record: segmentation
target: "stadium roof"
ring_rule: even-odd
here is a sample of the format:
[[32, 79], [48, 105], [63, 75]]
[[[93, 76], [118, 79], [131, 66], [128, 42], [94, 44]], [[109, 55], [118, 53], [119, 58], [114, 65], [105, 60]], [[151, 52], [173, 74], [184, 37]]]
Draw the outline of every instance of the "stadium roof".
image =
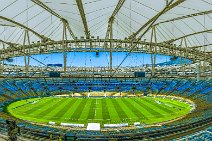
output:
[[0, 0], [0, 41], [1, 39], [0, 49], [3, 49], [3, 42], [10, 45], [11, 43], [18, 44], [23, 44], [24, 40], [24, 34], [25, 30], [29, 31], [30, 42], [36, 42], [42, 39], [57, 41], [62, 40], [63, 32], [63, 25], [67, 23], [68, 31], [68, 39], [75, 39], [75, 37], [80, 38], [83, 36], [89, 38], [92, 36], [104, 39], [108, 37], [110, 27], [113, 32], [113, 38], [118, 39], [127, 39], [137, 38], [141, 40], [151, 41], [152, 27], [154, 27], [157, 35], [157, 42], [164, 42], [173, 43], [179, 45], [185, 36], [187, 46], [196, 49], [208, 52], [212, 52], [212, 4], [211, 0], [118, 0], [40, 0]]

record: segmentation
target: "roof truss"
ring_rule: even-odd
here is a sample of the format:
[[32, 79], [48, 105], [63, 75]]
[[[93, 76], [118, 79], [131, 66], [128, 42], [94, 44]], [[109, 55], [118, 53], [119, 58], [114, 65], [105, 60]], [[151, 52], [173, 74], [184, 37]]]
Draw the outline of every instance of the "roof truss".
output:
[[112, 29], [112, 25], [114, 21], [116, 15], [119, 11], [123, 5], [125, 1], [126, 0], [119, 0], [117, 5], [116, 6], [116, 7], [113, 12], [108, 21], [108, 25], [106, 34], [105, 39], [109, 39], [109, 35]]
[[76, 0], [76, 1], [78, 8], [79, 11], [81, 16], [82, 21], [84, 26], [86, 38], [89, 39], [90, 37], [90, 33], [87, 22], [85, 13], [83, 5], [82, 0]]
[[43, 35], [40, 34], [34, 30], [22, 24], [11, 19], [7, 18], [3, 16], [0, 16], [0, 19], [2, 19], [11, 23], [12, 23], [17, 26], [26, 30], [30, 31], [31, 32], [40, 38], [44, 41], [50, 40], [52, 40], [48, 38]]
[[[153, 25], [154, 23], [160, 16], [169, 11], [180, 4], [186, 1], [184, 0], [178, 0], [173, 3], [174, 0], [170, 0], [172, 1], [168, 2], [165, 8], [159, 12], [153, 17], [149, 20], [143, 25], [134, 33], [127, 38], [132, 40], [135, 39], [138, 34], [149, 25], [151, 24]], [[143, 36], [145, 34], [144, 32]]]
[[203, 45], [197, 46], [191, 46], [187, 48], [192, 48], [193, 49], [206, 47], [211, 46], [212, 44], [207, 44]]
[[187, 34], [183, 36], [173, 39], [166, 41], [163, 42], [170, 43], [171, 43], [180, 39], [184, 38], [195, 35], [207, 32], [211, 32], [212, 30], [212, 29], [207, 29], [209, 30], [205, 30], [197, 32], [196, 32], [189, 34]]
[[182, 16], [168, 20], [160, 22], [154, 25], [158, 25], [163, 23], [172, 22], [178, 20], [180, 20], [192, 17], [203, 15], [211, 14], [212, 12], [212, 10], [208, 10], [210, 11], [205, 11], [191, 14], [183, 16]]
[[10, 46], [13, 46], [16, 45], [14, 46], [19, 45], [19, 44], [14, 43], [1, 40], [0, 41], [1, 42]]
[[68, 20], [64, 18], [53, 10], [39, 0], [30, 0], [47, 11], [51, 14], [55, 16], [61, 20], [62, 22], [66, 23], [68, 24], [66, 24], [71, 36], [72, 36], [73, 39], [76, 39], [76, 37], [72, 30], [71, 29], [69, 25]]

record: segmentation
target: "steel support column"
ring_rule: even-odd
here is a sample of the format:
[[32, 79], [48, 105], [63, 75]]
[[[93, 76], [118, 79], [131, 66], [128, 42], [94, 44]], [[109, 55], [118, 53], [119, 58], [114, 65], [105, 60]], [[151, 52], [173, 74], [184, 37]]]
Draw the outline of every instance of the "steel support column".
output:
[[[0, 68], [0, 76], [2, 76], [4, 71], [4, 60], [1, 60], [0, 63], [1, 61]], [[2, 43], [3, 47], [3, 49], [5, 49], [5, 45], [3, 41]]]
[[1, 60], [0, 63], [1, 61], [0, 66], [0, 76], [3, 76], [4, 68], [4, 60]]
[[66, 54], [67, 46], [67, 41], [66, 43], [67, 39], [67, 29], [66, 31], [67, 26], [67, 22], [64, 22], [63, 20], [63, 32], [62, 39], [63, 53], [64, 67], [64, 74], [66, 74], [67, 68], [67, 52]]
[[[157, 47], [158, 46], [154, 45], [154, 53], [153, 66], [153, 77], [155, 73], [156, 57], [157, 51]], [[153, 26], [154, 38], [155, 40], [153, 41], [157, 44], [156, 30], [155, 26]]]
[[[186, 38], [184, 38], [184, 42], [185, 48], [186, 49], [184, 53], [187, 55], [184, 55], [186, 59], [188, 55], [188, 49], [187, 42]], [[183, 73], [185, 76], [185, 70], [186, 64], [186, 60], [184, 58], [183, 69]]]
[[[182, 69], [182, 51], [180, 51], [180, 65]], [[181, 39], [179, 47], [182, 48], [183, 40], [184, 39]]]
[[196, 66], [196, 80], [199, 81], [200, 79], [200, 63], [197, 63]]
[[[109, 19], [108, 24], [107, 30], [106, 34], [105, 39], [106, 40], [110, 38], [110, 62], [109, 67], [110, 73], [111, 75], [110, 74], [111, 78], [113, 74], [112, 73], [113, 71], [112, 64], [113, 66], [112, 61], [113, 58], [112, 57], [113, 41], [113, 23], [116, 15], [122, 6], [124, 4], [125, 0], [119, 0], [117, 5], [116, 6], [116, 7], [113, 12]], [[104, 43], [105, 49], [106, 47], [106, 43]]]
[[152, 65], [151, 76], [154, 77], [155, 71], [156, 58], [157, 46], [154, 46], [153, 48], [152, 41], [153, 43], [153, 39], [154, 37], [154, 42], [157, 43], [156, 34], [155, 26], [152, 27], [151, 37], [150, 44], [151, 42], [150, 46], [151, 54], [151, 63]]
[[206, 77], [206, 60], [205, 62], [206, 58], [206, 47], [204, 47], [204, 55], [203, 68], [203, 75], [205, 79]]
[[29, 72], [30, 57], [29, 56], [30, 52], [30, 48], [28, 49], [25, 48], [27, 41], [29, 46], [30, 44], [30, 42], [28, 30], [25, 30], [24, 36], [23, 47], [24, 57], [25, 71], [25, 76], [29, 76], [28, 72], [29, 74]]
[[112, 26], [112, 22], [111, 24], [110, 27], [111, 25], [110, 36], [110, 67], [111, 77], [112, 75], [112, 70], [113, 72], [112, 63], [112, 58], [113, 60], [112, 56], [113, 42], [112, 38], [113, 40], [113, 33]]

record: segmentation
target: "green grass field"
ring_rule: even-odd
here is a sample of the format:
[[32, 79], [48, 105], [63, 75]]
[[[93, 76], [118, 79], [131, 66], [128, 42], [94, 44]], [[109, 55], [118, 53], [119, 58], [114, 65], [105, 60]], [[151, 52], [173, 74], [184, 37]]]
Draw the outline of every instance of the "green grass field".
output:
[[135, 98], [72, 98], [50, 97], [43, 98], [36, 98], [18, 101], [11, 104], [7, 107], [8, 112], [15, 117], [26, 120], [34, 122], [44, 123], [48, 123], [49, 121], [53, 121], [59, 124], [59, 123], [63, 122], [68, 123], [82, 123], [86, 124], [89, 122], [97, 122], [102, 124], [109, 123], [127, 123], [131, 124], [135, 122], [140, 122], [146, 124], [148, 124], [165, 121], [177, 118], [188, 113], [191, 109], [190, 105], [183, 102], [179, 102], [178, 100], [172, 100], [168, 98], [155, 98], [151, 97]]

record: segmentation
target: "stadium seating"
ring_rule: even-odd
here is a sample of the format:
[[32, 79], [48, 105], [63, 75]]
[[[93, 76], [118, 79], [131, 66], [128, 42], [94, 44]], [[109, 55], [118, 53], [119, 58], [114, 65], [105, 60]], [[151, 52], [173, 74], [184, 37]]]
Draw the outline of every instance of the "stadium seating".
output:
[[[68, 93], [73, 91], [84, 92], [88, 91], [90, 86], [92, 91], [116, 91], [131, 92], [134, 86], [136, 92], [142, 92], [140, 93], [148, 92], [158, 94], [162, 94], [171, 95], [175, 94], [196, 100], [202, 100], [205, 102], [200, 106], [207, 107], [206, 104], [211, 102], [212, 85], [211, 81], [202, 81], [196, 82], [195, 80], [173, 79], [150, 79], [152, 80], [146, 79], [126, 80], [126, 81], [115, 79], [109, 80], [78, 80], [78, 81], [70, 79], [44, 79], [46, 78], [38, 79], [22, 79], [21, 80], [17, 79], [4, 79], [0, 80], [0, 99], [1, 101], [0, 108], [2, 108], [7, 104], [15, 100], [23, 99], [32, 97], [43, 96], [49, 96], [49, 94]], [[180, 133], [189, 128], [188, 125], [192, 125], [197, 128], [202, 121], [205, 125], [207, 122], [211, 122], [212, 113], [212, 109], [206, 109], [196, 112], [190, 113], [186, 119], [178, 121], [171, 123], [166, 126], [159, 127], [145, 128], [130, 130], [126, 130], [103, 132], [98, 132], [84, 131], [74, 130], [66, 131], [66, 134], [68, 133], [75, 136], [80, 139], [86, 139], [98, 137], [99, 138], [108, 138], [106, 139], [115, 138], [124, 138], [128, 139], [133, 138], [147, 138], [142, 136], [144, 132], [149, 134], [148, 139], [159, 138], [166, 138], [166, 134], [172, 134], [178, 132]], [[22, 131], [23, 136], [28, 137], [28, 136], [33, 137], [41, 138], [45, 139], [49, 137], [49, 134], [51, 131], [55, 138], [60, 135], [65, 133], [55, 128], [51, 127], [34, 125], [21, 121], [20, 121], [18, 126], [24, 127]], [[4, 123], [8, 115], [4, 119], [5, 115], [1, 111], [0, 125], [0, 129], [2, 133], [6, 132]], [[208, 138], [209, 135], [205, 135], [205, 133], [201, 133], [201, 138]], [[185, 137], [191, 139], [195, 139], [195, 136]], [[164, 128], [163, 132], [159, 129]]]

